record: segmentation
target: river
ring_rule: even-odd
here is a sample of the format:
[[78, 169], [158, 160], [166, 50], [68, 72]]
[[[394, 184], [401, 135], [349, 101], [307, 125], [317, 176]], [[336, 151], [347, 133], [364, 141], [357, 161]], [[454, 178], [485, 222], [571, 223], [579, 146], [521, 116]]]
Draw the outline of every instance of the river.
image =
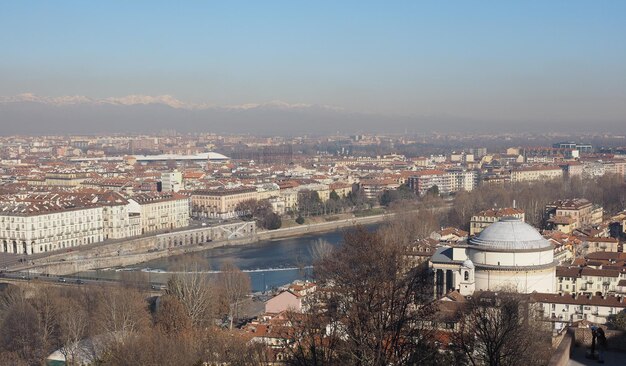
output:
[[[168, 278], [171, 274], [189, 268], [188, 262], [199, 263], [196, 268], [201, 271], [205, 271], [210, 275], [215, 275], [224, 261], [231, 261], [238, 267], [250, 276], [252, 291], [262, 291], [274, 288], [301, 279], [311, 278], [313, 272], [312, 267], [316, 250], [320, 242], [326, 242], [335, 247], [342, 244], [344, 230], [264, 241], [249, 245], [217, 248], [193, 253], [161, 258], [129, 267], [86, 271], [76, 274], [81, 277], [92, 278], [121, 279], [125, 277], [131, 277], [131, 273], [139, 272], [144, 273], [143, 277], [153, 283], [166, 283]], [[377, 230], [378, 225], [368, 225], [367, 230]]]

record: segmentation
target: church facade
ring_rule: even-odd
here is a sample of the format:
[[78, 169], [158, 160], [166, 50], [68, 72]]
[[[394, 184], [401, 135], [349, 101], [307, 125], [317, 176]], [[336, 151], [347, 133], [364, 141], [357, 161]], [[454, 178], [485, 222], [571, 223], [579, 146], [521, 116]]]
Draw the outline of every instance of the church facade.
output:
[[535, 229], [518, 218], [510, 217], [491, 224], [478, 235], [463, 243], [438, 248], [431, 258], [429, 263], [434, 277], [434, 293], [437, 298], [453, 290], [458, 290], [463, 296], [470, 296], [476, 291], [497, 291], [501, 290], [516, 291], [520, 293], [555, 293], [555, 271], [557, 263], [554, 258], [554, 249], [552, 244]]

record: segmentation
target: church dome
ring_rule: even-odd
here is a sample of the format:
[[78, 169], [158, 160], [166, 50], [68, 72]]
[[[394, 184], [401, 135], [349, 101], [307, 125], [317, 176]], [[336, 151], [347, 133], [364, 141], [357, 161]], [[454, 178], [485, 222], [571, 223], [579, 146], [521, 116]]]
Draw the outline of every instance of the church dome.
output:
[[547, 240], [533, 227], [517, 218], [511, 217], [506, 217], [492, 224], [486, 228], [477, 236], [471, 239], [469, 243], [477, 248], [506, 251], [547, 249], [552, 247], [551, 243]]

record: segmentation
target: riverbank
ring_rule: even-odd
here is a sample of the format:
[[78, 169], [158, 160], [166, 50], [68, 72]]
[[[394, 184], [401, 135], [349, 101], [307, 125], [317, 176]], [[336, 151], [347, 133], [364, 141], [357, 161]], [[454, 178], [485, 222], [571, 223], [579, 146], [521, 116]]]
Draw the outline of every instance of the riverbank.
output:
[[53, 254], [47, 257], [36, 259], [34, 263], [11, 268], [12, 271], [23, 271], [60, 276], [91, 270], [114, 267], [130, 266], [165, 257], [197, 252], [222, 247], [232, 246], [249, 245], [262, 241], [279, 239], [339, 230], [357, 225], [367, 225], [380, 223], [391, 217], [393, 213], [386, 214], [352, 218], [320, 223], [307, 224], [269, 231], [258, 232], [253, 235], [236, 239], [228, 239], [199, 244], [180, 246], [159, 250], [154, 250], [154, 240], [150, 237], [133, 239], [119, 243], [105, 244], [89, 248], [78, 248], [74, 252]]

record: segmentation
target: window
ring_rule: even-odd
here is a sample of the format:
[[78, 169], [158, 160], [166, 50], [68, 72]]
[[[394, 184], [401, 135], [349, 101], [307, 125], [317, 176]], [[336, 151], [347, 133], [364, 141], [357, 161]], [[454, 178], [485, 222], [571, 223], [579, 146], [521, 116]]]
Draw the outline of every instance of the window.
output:
[[464, 280], [467, 281], [469, 280], [469, 271], [465, 271], [464, 276]]

